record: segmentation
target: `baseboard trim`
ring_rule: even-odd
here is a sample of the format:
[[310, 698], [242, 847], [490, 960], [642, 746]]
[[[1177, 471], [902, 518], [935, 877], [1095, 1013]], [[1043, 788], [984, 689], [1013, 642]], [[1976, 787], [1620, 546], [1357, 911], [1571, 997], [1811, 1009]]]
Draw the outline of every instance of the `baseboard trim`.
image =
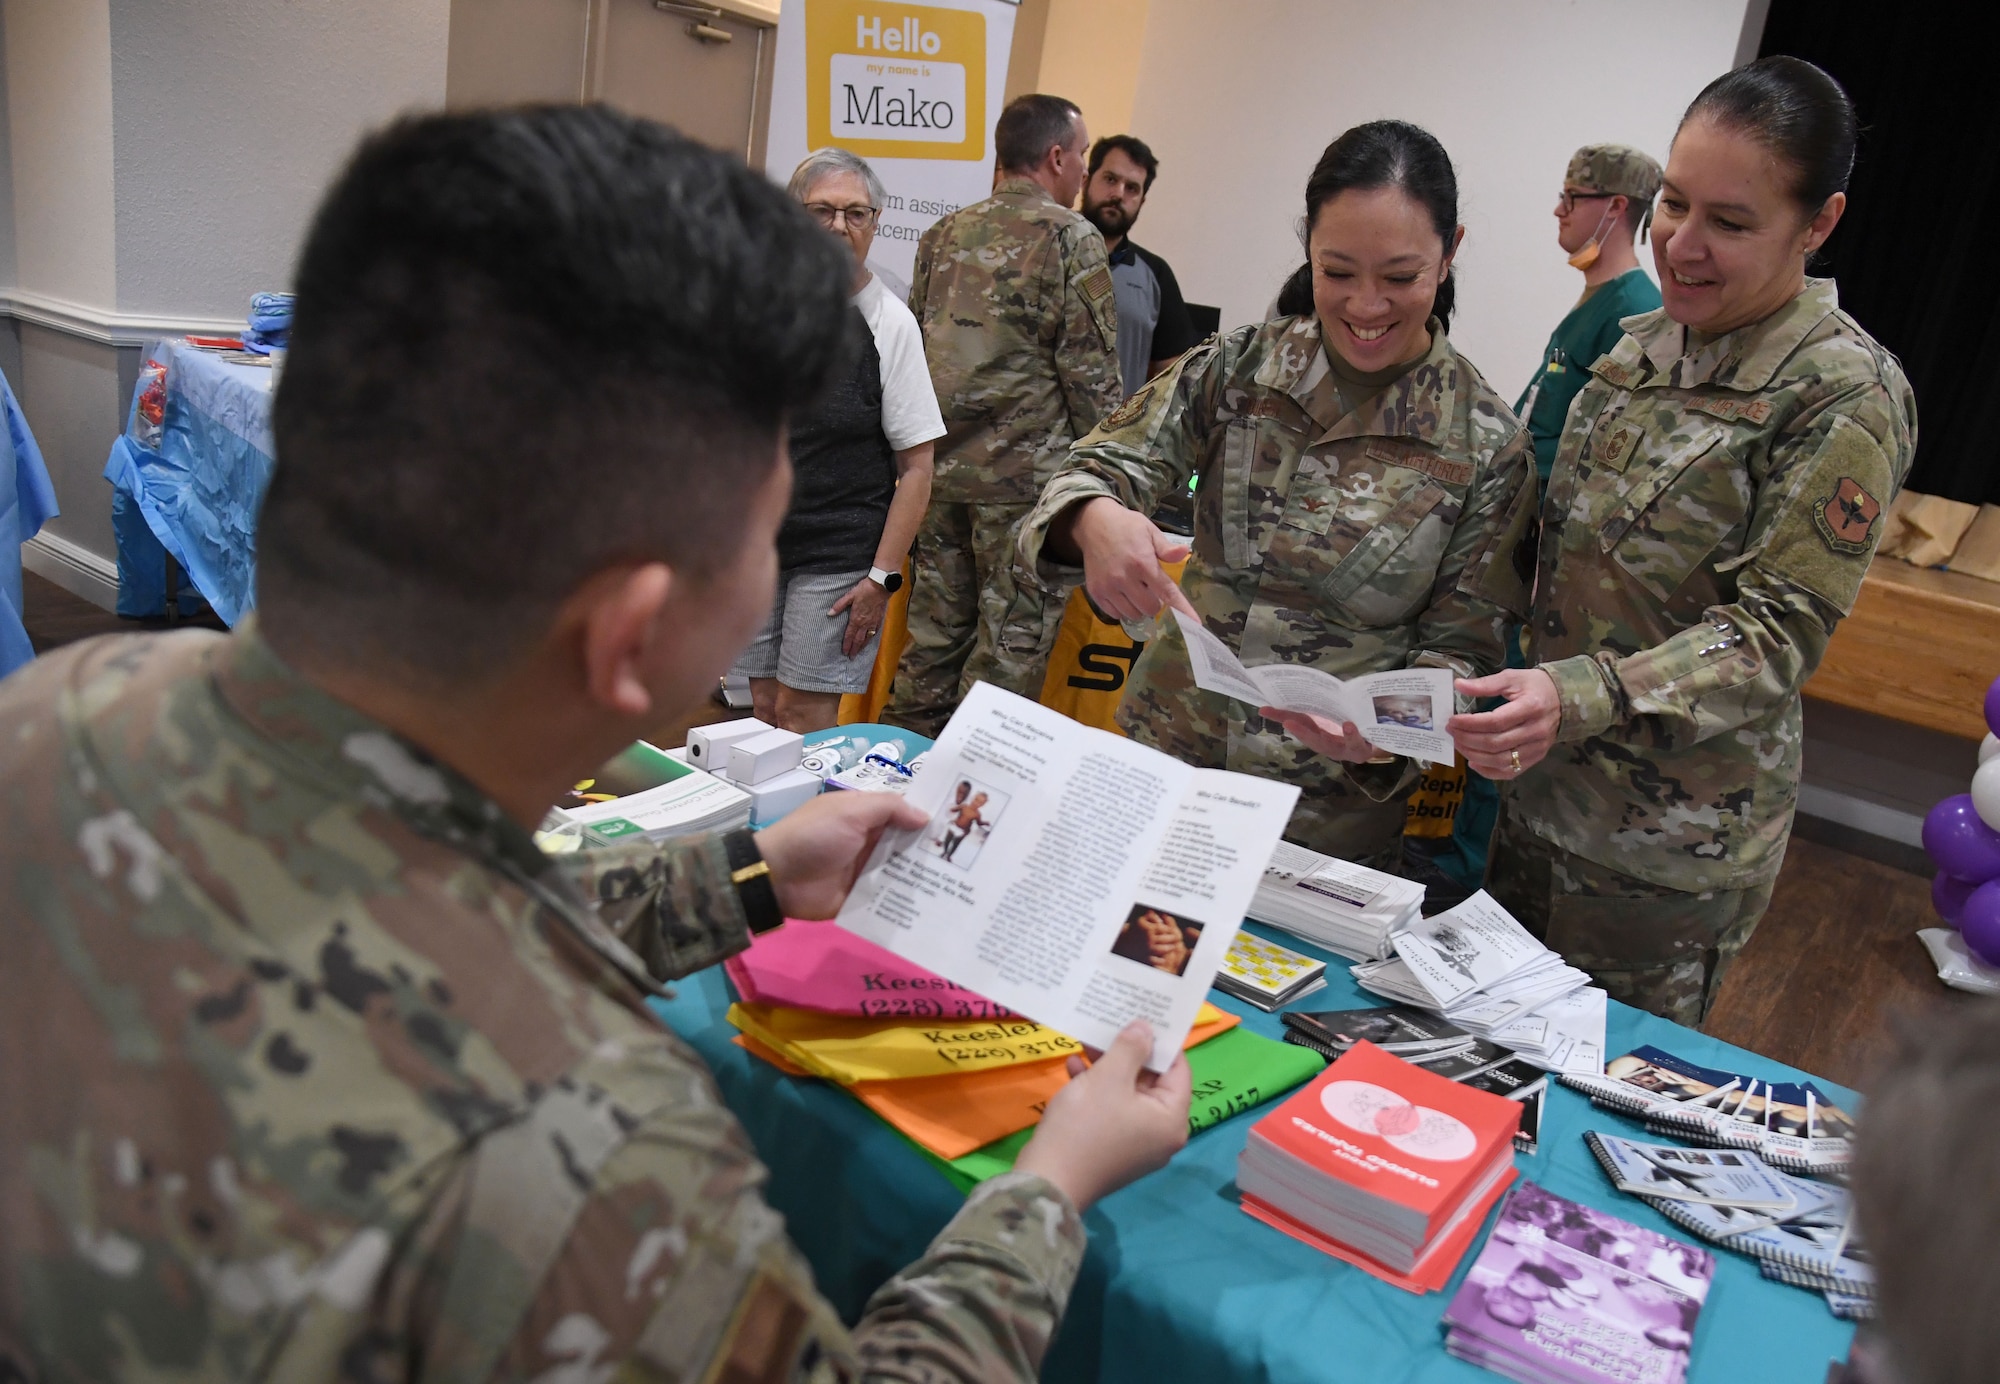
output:
[[102, 345], [141, 348], [163, 338], [190, 334], [238, 336], [247, 328], [244, 320], [107, 312], [91, 306], [19, 288], [0, 288], [0, 314]]
[[115, 611], [118, 593], [118, 577], [116, 563], [55, 534], [43, 532], [21, 545], [21, 559], [24, 567], [75, 595], [109, 611]]
[[1824, 819], [1861, 832], [1921, 849], [1923, 818], [1919, 815], [1853, 796], [1820, 785], [1804, 784], [1799, 790], [1798, 809], [1800, 813]]

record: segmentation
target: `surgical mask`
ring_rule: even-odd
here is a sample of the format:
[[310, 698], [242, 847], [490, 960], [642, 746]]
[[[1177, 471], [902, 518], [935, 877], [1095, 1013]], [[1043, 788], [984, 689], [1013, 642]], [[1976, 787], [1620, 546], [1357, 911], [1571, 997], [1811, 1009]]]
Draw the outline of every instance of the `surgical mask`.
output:
[[1568, 263], [1573, 267], [1580, 270], [1588, 270], [1597, 260], [1601, 252], [1601, 243], [1604, 232], [1612, 217], [1612, 212], [1608, 208], [1599, 225], [1586, 245], [1568, 258]]

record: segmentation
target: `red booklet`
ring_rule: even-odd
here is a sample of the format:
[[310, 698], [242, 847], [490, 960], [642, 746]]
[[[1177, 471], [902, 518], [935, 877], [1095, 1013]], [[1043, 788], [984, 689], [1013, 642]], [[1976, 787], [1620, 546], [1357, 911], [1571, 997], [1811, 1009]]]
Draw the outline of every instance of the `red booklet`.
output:
[[[1419, 1250], [1429, 1245], [1473, 1193], [1493, 1190], [1496, 1164], [1512, 1160], [1512, 1141], [1520, 1116], [1520, 1104], [1428, 1072], [1362, 1041], [1253, 1127], [1242, 1171], [1256, 1170], [1257, 1194], [1322, 1232], [1388, 1260], [1395, 1258], [1384, 1241]], [[1268, 1189], [1281, 1183], [1282, 1201]]]

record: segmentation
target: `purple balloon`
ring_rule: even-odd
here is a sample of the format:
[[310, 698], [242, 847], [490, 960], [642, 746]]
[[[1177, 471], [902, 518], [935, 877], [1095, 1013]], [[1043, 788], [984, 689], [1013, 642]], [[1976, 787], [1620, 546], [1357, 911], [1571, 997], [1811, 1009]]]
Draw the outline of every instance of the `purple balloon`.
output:
[[1958, 925], [1971, 894], [1982, 886], [1975, 882], [1960, 879], [1940, 871], [1934, 878], [1931, 891], [1934, 908], [1941, 919], [1954, 926]]
[[1962, 880], [1981, 883], [2000, 877], [2000, 833], [1987, 826], [1979, 817], [1969, 794], [1959, 794], [1941, 800], [1925, 818], [1922, 834], [1924, 848], [1941, 870]]
[[1986, 722], [1995, 735], [2000, 735], [2000, 678], [1996, 678], [1985, 695], [1983, 707]]
[[1989, 882], [1976, 888], [1967, 901], [1961, 920], [1961, 933], [1969, 951], [1990, 965], [2000, 966], [2000, 882]]

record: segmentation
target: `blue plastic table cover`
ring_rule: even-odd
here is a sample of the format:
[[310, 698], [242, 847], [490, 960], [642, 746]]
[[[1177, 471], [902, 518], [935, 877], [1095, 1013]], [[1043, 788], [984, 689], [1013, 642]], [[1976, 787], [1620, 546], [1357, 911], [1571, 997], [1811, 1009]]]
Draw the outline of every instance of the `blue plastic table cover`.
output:
[[274, 463], [270, 429], [271, 369], [232, 363], [178, 340], [157, 342], [145, 358], [166, 367], [164, 410], [156, 447], [146, 445], [137, 422], [139, 398], [149, 383], [143, 367], [124, 431], [114, 443], [103, 474], [115, 489], [113, 518], [120, 556], [120, 615], [158, 614], [164, 591], [161, 550], [171, 555], [223, 622], [234, 626], [253, 604], [255, 521]]
[[20, 546], [38, 533], [45, 521], [59, 513], [53, 486], [43, 457], [7, 379], [0, 373], [0, 489], [0, 676], [4, 676], [35, 657], [22, 621], [23, 597]]
[[[1418, 1297], [1393, 1288], [1253, 1220], [1239, 1209], [1233, 1173], [1248, 1130], [1268, 1104], [1195, 1135], [1168, 1166], [1107, 1198], [1085, 1216], [1091, 1246], [1042, 1378], [1127, 1384], [1324, 1381], [1328, 1384], [1470, 1384], [1496, 1376], [1445, 1355], [1440, 1318], [1484, 1240], [1483, 1231], [1445, 1293]], [[874, 1288], [919, 1255], [964, 1199], [941, 1174], [874, 1113], [826, 1082], [786, 1076], [730, 1042], [736, 1032], [723, 1017], [733, 996], [719, 967], [682, 981], [655, 1009], [705, 1060], [771, 1173], [767, 1196], [812, 1266], [820, 1289], [851, 1324]], [[1845, 1357], [1853, 1327], [1832, 1317], [1821, 1295], [1763, 1279], [1753, 1259], [1717, 1249], [1717, 1274], [1698, 1323], [1690, 1381], [1821, 1384], [1829, 1360]], [[1613, 1190], [1582, 1140], [1589, 1128], [1645, 1137], [1637, 1124], [1596, 1108], [1570, 1089], [1554, 1087], [1547, 1099], [1539, 1151], [1516, 1159], [1520, 1174], [1560, 1194], [1677, 1238], [1690, 1238], [1640, 1201]], [[1650, 1042], [1703, 1064], [1779, 1081], [1803, 1077], [1795, 1070], [1614, 1002], [1606, 1026], [1610, 1056]], [[1288, 1007], [1317, 1011], [1383, 1004], [1354, 985], [1342, 960], [1282, 932], [1252, 923], [1251, 931], [1329, 960], [1328, 987]], [[1282, 1036], [1279, 1018], [1215, 991], [1209, 998], [1267, 1037]], [[1820, 1087], [1851, 1108], [1854, 1094], [1820, 1081]]]

